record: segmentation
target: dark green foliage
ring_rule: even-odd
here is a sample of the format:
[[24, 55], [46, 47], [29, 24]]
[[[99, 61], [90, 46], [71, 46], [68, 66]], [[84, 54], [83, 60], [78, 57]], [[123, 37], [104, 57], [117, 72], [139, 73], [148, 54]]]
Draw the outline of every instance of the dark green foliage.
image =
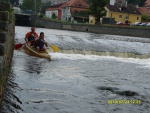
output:
[[104, 10], [104, 6], [105, 7], [108, 2], [109, 4], [109, 0], [91, 0], [91, 2], [88, 12], [89, 14], [95, 17], [96, 21], [96, 23], [99, 23], [100, 21], [100, 17], [104, 16], [104, 12], [103, 14]]
[[49, 0], [49, 2], [42, 3], [41, 6], [40, 12], [43, 14], [45, 14], [46, 9], [50, 8], [52, 5], [52, 4]]
[[52, 19], [56, 19], [57, 17], [55, 13], [52, 14]]
[[19, 5], [19, 0], [9, 0], [11, 4], [14, 4]]
[[32, 10], [38, 12], [36, 11], [40, 11], [41, 1], [42, 0], [23, 0], [23, 3], [21, 7], [22, 10]]
[[42, 14], [40, 14], [39, 17], [42, 18], [45, 16]]
[[0, 2], [9, 2], [14, 5], [14, 4], [19, 5], [19, 0], [0, 0]]
[[91, 0], [84, 0], [87, 4], [91, 4]]
[[143, 6], [146, 0], [127, 0], [128, 4], [139, 5], [140, 7]]
[[87, 17], [88, 19], [89, 16], [87, 12], [88, 11], [82, 11], [80, 12], [74, 12], [73, 14], [76, 18], [76, 16], [79, 17]]
[[143, 6], [146, 0], [140, 0], [138, 5], [141, 6]]
[[148, 16], [146, 14], [142, 14], [142, 21], [147, 21], [148, 20]]

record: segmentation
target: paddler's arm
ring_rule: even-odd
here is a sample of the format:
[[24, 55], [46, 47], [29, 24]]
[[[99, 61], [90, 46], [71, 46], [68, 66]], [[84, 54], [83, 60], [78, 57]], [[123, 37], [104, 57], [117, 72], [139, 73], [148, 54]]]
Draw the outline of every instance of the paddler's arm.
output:
[[44, 43], [47, 48], [48, 46], [48, 44], [44, 39], [43, 42]]
[[46, 42], [43, 43], [47, 46], [45, 47], [48, 47], [48, 43]]
[[34, 36], [35, 36], [35, 40], [33, 41], [37, 41], [39, 38], [37, 33], [35, 33]]
[[28, 40], [25, 36], [25, 42], [28, 43]]
[[26, 43], [28, 43], [28, 38], [29, 34], [28, 32], [25, 36], [25, 38], [24, 38]]

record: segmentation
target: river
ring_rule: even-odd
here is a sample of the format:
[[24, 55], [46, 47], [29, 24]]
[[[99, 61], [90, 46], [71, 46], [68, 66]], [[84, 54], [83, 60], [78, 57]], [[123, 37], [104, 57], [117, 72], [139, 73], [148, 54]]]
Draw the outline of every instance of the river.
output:
[[[31, 56], [25, 54], [24, 50], [14, 50], [12, 64], [8, 80], [3, 103], [2, 113], [122, 113], [149, 113], [150, 109], [150, 57], [148, 58], [144, 56], [140, 59], [141, 56], [150, 54], [150, 39], [146, 38], [99, 34], [80, 32], [58, 30], [42, 28], [37, 28], [36, 30], [39, 35], [40, 31], [45, 33], [45, 39], [51, 44], [57, 45], [60, 49], [60, 53], [50, 53], [52, 61]], [[30, 31], [30, 27], [15, 26], [15, 43], [23, 43], [25, 34]]]

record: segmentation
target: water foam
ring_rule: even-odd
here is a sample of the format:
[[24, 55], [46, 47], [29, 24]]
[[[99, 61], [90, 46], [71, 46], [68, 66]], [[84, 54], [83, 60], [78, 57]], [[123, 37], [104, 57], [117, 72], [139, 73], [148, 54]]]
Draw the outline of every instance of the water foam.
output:
[[94, 61], [103, 60], [111, 60], [115, 61], [114, 60], [122, 62], [133, 63], [135, 63], [140, 64], [145, 66], [143, 67], [147, 67], [150, 68], [150, 58], [146, 59], [132, 58], [125, 58], [110, 56], [105, 56], [91, 55], [74, 54], [70, 54], [58, 53], [50, 53], [52, 60], [62, 59], [75, 60], [90, 60]]

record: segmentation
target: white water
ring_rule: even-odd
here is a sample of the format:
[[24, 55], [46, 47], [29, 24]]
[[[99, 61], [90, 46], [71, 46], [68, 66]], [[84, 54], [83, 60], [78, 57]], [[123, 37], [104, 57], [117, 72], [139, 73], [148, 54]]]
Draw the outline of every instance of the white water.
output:
[[71, 54], [57, 53], [49, 53], [51, 56], [52, 60], [66, 59], [73, 60], [77, 60], [82, 59], [95, 61], [100, 60], [106, 60], [106, 59], [114, 61], [126, 62], [130, 63], [141, 64], [145, 67], [150, 68], [150, 57], [149, 59], [145, 59], [131, 58], [122, 58], [110, 56], [105, 56], [91, 55], [87, 55], [75, 54]]
[[[89, 33], [68, 31], [58, 30], [49, 29], [41, 28], [37, 28], [36, 30], [39, 35], [40, 32], [44, 32], [45, 34], [45, 40], [51, 44], [56, 44], [60, 49], [69, 50], [86, 50], [104, 52], [123, 52], [139, 54], [150, 54], [150, 43], [150, 39], [146, 38], [134, 37], [127, 37], [112, 35], [105, 35]], [[16, 40], [17, 38], [16, 43], [23, 43], [24, 41], [25, 34], [30, 31], [30, 28], [28, 27], [24, 27], [24, 30], [22, 30], [22, 27], [16, 27]]]

